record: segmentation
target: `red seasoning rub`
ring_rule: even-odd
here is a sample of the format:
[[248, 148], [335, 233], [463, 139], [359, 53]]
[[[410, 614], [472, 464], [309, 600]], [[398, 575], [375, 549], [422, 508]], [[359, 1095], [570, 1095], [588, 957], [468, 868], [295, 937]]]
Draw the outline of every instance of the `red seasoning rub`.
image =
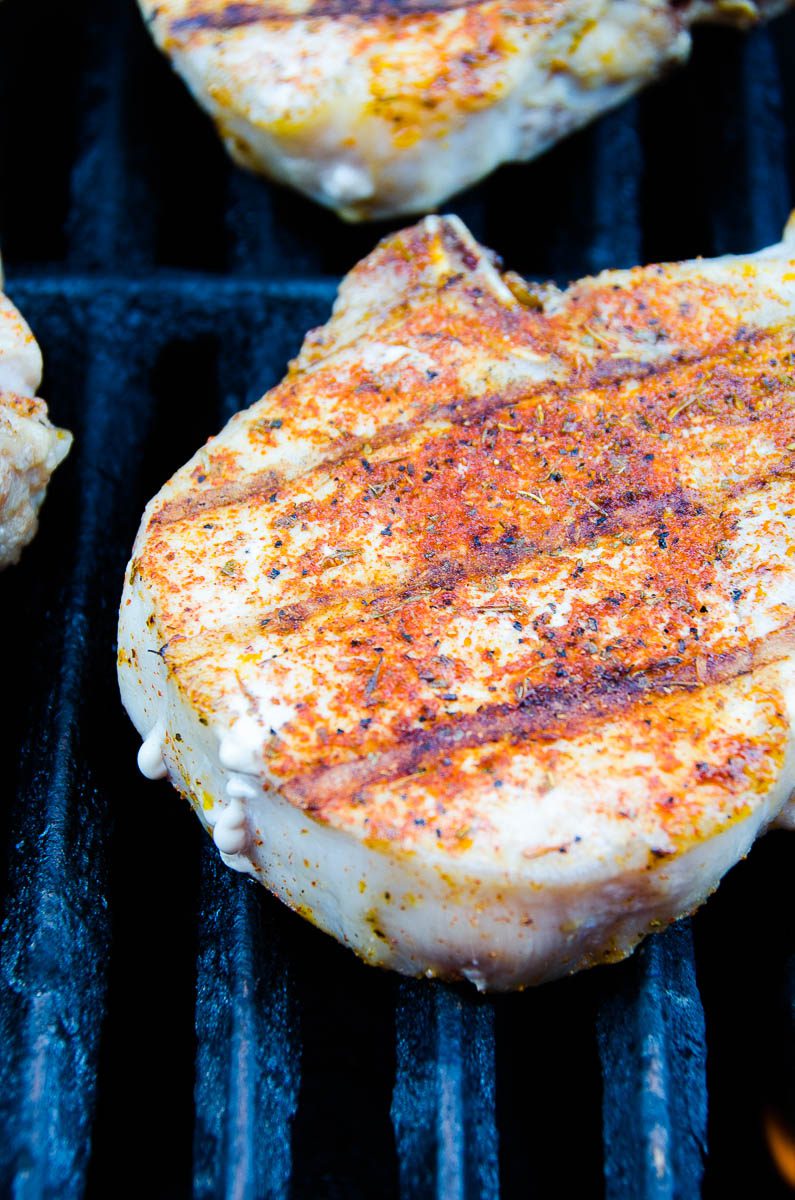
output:
[[780, 817], [794, 783], [790, 747], [795, 691], [795, 246], [787, 241], [756, 255], [604, 273], [560, 291], [505, 275], [455, 218], [430, 218], [384, 242], [344, 280], [331, 321], [308, 336], [286, 379], [199, 451], [147, 507], [121, 604], [120, 673], [123, 698], [145, 740], [141, 763], [149, 775], [166, 772], [195, 805], [230, 864], [256, 875], [283, 899], [375, 962], [505, 989], [626, 954], [644, 933], [695, 907], [770, 821]]

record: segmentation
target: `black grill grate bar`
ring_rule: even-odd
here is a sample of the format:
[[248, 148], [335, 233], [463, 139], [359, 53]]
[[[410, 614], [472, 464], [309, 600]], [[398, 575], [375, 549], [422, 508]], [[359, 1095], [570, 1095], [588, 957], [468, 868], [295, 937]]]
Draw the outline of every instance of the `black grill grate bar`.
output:
[[439, 1200], [495, 1200], [499, 1196], [498, 1141], [496, 1122], [494, 1011], [490, 1003], [450, 987], [405, 981], [400, 984], [396, 1013], [397, 1066], [391, 1113], [397, 1143], [401, 1200], [420, 1200], [434, 1194]]
[[225, 1197], [236, 1200], [282, 1199], [288, 1197], [291, 1174], [291, 1123], [297, 1107], [300, 1076], [300, 1052], [296, 1024], [296, 1007], [287, 976], [286, 961], [276, 941], [273, 921], [267, 921], [253, 885], [233, 876], [210, 844], [205, 846], [200, 914], [196, 1015], [197, 1052], [195, 1098], [194, 1195], [198, 1200]]
[[746, 153], [746, 179], [748, 222], [746, 242], [749, 249], [761, 248], [780, 239], [783, 227], [789, 214], [790, 183], [787, 170], [786, 138], [780, 73], [771, 31], [765, 28], [752, 36], [744, 47], [741, 82]]
[[[336, 282], [325, 278], [304, 277], [291, 280], [251, 279], [161, 271], [146, 278], [129, 278], [122, 275], [75, 272], [65, 276], [42, 277], [17, 271], [12, 282], [13, 300], [29, 314], [32, 305], [40, 302], [84, 305], [98, 296], [116, 298], [124, 309], [144, 302], [150, 318], [154, 305], [174, 305], [194, 319], [200, 316], [202, 328], [212, 329], [217, 321], [239, 326], [239, 333], [259, 340], [267, 330], [269, 346], [272, 329], [259, 321], [271, 321], [278, 337], [284, 336], [285, 355], [295, 354], [306, 330], [287, 327], [293, 306], [311, 306], [310, 319], [324, 321], [336, 293]], [[265, 383], [260, 386], [258, 379], [247, 379], [251, 402], [273, 385], [284, 373], [285, 360], [269, 370]], [[236, 411], [227, 404], [223, 407], [218, 426]], [[279, 305], [288, 305], [280, 320]], [[264, 351], [269, 362], [276, 352]]]
[[105, 1000], [109, 925], [106, 893], [108, 815], [105, 794], [96, 783], [81, 746], [95, 640], [101, 635], [104, 594], [113, 586], [106, 550], [106, 531], [121, 498], [121, 480], [133, 471], [143, 435], [131, 418], [136, 405], [118, 406], [113, 400], [129, 381], [102, 331], [118, 328], [125, 306], [108, 296], [80, 313], [33, 288], [14, 290], [35, 326], [39, 313], [56, 310], [65, 337], [79, 339], [85, 326], [95, 331], [87, 340], [88, 368], [83, 391], [84, 413], [75, 413], [78, 442], [75, 452], [81, 502], [73, 566], [61, 608], [64, 618], [54, 626], [63, 630], [56, 683], [31, 728], [30, 758], [35, 762], [27, 788], [21, 788], [23, 851], [15, 865], [0, 957], [3, 1043], [17, 1050], [2, 1057], [2, 1094], [12, 1134], [3, 1141], [4, 1177], [14, 1179], [14, 1196], [30, 1198], [81, 1196], [84, 1190], [95, 1096], [99, 1039]]
[[656, 1200], [699, 1195], [705, 1160], [707, 1111], [705, 1022], [695, 975], [694, 949], [689, 921], [650, 939], [621, 973], [621, 984], [602, 1007], [597, 1023], [599, 1049], [604, 1071], [603, 1112], [604, 1143], [607, 1149], [605, 1171], [607, 1200], [626, 1200], [638, 1196]]

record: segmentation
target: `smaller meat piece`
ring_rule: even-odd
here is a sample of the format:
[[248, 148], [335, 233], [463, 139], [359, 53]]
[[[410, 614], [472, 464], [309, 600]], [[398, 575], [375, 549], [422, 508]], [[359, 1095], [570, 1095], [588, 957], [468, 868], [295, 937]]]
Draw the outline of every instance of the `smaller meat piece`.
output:
[[506, 162], [531, 160], [689, 58], [695, 23], [723, 23], [745, 28], [785, 10], [793, 0], [511, 0], [332, 0], [138, 0], [150, 31], [198, 102], [213, 118], [230, 154], [240, 164], [293, 187], [352, 222], [430, 211]]
[[34, 537], [38, 527], [38, 515], [51, 474], [68, 454], [72, 440], [71, 433], [51, 425], [45, 402], [34, 395], [41, 381], [42, 363], [41, 352], [29, 327], [9, 299], [0, 293], [0, 568], [16, 563], [23, 549]]

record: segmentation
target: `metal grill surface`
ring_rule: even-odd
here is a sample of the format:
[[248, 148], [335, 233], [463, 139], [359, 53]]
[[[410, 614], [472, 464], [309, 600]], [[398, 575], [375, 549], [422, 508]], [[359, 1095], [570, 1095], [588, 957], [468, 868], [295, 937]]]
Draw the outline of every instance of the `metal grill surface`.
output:
[[[5, 694], [0, 1015], [0, 1191], [19, 1200], [78, 1197], [381, 1198], [463, 1200], [574, 1195], [622, 1200], [725, 1195], [730, 1186], [772, 1196], [780, 1190], [762, 1138], [764, 1111], [792, 1093], [794, 938], [787, 881], [795, 850], [786, 836], [768, 837], [699, 916], [651, 940], [628, 962], [524, 994], [488, 1001], [467, 990], [393, 978], [366, 968], [247, 881], [225, 870], [185, 805], [163, 784], [145, 783], [134, 770], [135, 738], [117, 699], [114, 666], [115, 617], [124, 564], [144, 502], [209, 433], [278, 380], [306, 329], [326, 319], [337, 280], [389, 227], [344, 228], [329, 214], [230, 167], [212, 131], [146, 38], [132, 0], [6, 0], [0, 11], [0, 226], [9, 289], [42, 343], [52, 417], [76, 432], [74, 452], [53, 481], [38, 539], [0, 583]], [[611, 265], [755, 249], [778, 238], [790, 205], [795, 152], [795, 18], [744, 38], [714, 30], [701, 35], [690, 67], [531, 165], [508, 168], [449, 205], [517, 271], [562, 280]]]

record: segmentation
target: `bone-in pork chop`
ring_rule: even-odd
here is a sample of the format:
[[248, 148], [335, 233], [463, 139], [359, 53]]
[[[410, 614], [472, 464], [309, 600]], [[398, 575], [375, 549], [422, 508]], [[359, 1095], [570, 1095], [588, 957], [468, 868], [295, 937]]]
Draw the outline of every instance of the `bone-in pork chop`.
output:
[[755, 254], [603, 273], [561, 291], [502, 272], [456, 219], [431, 218], [386, 240], [345, 278], [329, 324], [309, 334], [283, 382], [230, 423], [169, 481], [146, 509], [128, 570], [121, 610], [119, 670], [123, 700], [144, 740], [138, 763], [149, 776], [167, 775], [193, 805], [228, 864], [257, 878], [288, 904], [374, 963], [505, 990], [625, 956], [643, 935], [694, 909], [785, 808], [795, 780], [795, 240]]

